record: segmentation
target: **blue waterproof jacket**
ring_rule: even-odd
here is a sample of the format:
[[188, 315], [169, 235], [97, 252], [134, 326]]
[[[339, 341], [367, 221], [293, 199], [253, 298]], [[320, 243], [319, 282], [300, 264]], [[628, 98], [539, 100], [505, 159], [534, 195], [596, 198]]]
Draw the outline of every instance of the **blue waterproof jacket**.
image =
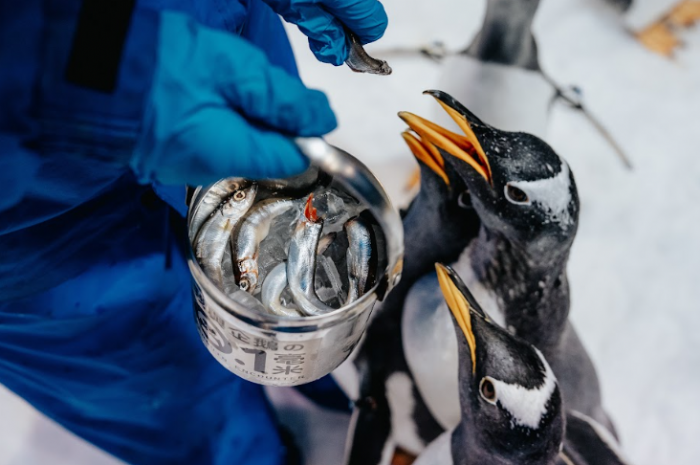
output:
[[[154, 46], [159, 26], [156, 15], [135, 17], [123, 52], [134, 59], [121, 64], [118, 89], [110, 95], [65, 84], [64, 74], [81, 2], [67, 0], [0, 0], [0, 382], [64, 427], [127, 462], [137, 464], [260, 465], [285, 463], [286, 453], [278, 434], [274, 416], [260, 386], [241, 380], [222, 368], [201, 344], [193, 319], [189, 274], [185, 260], [185, 186], [140, 185], [125, 163], [116, 163], [113, 154], [129, 150], [143, 109], [143, 100], [153, 75]], [[189, 14], [204, 25], [242, 35], [265, 51], [272, 63], [296, 74], [294, 59], [279, 18], [260, 0], [143, 0], [139, 7], [176, 10]], [[337, 405], [340, 398], [326, 382], [326, 400]]]

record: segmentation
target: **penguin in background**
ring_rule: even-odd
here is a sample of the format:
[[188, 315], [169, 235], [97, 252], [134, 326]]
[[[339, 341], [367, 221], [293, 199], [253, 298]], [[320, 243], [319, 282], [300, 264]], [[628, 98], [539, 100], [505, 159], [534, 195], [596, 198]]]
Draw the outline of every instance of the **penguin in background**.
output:
[[[346, 462], [353, 465], [388, 463], [395, 444], [392, 432], [392, 413], [387, 393], [408, 388], [410, 397], [419, 397], [412, 382], [407, 380], [409, 373], [404, 356], [401, 328], [401, 315], [406, 295], [417, 279], [432, 270], [436, 261], [448, 260], [461, 252], [476, 237], [479, 230], [479, 218], [469, 202], [462, 202], [466, 186], [461, 178], [438, 150], [422, 141], [420, 136], [407, 132], [401, 134], [418, 163], [420, 171], [420, 190], [407, 209], [402, 212], [405, 249], [402, 278], [373, 313], [370, 325], [352, 360], [358, 379], [337, 381], [352, 398], [357, 398], [350, 429]], [[421, 427], [425, 436], [434, 437], [443, 430], [430, 413], [421, 403], [417, 409], [411, 409], [410, 414]], [[359, 384], [359, 392], [355, 393], [356, 388], [351, 383]], [[421, 449], [408, 451], [417, 454]]]
[[[438, 87], [469, 107], [486, 122], [507, 131], [522, 131], [544, 138], [546, 134], [551, 103], [557, 94], [556, 89], [542, 71], [539, 63], [537, 44], [531, 29], [540, 0], [487, 0], [485, 16], [481, 28], [467, 48], [460, 53], [445, 58]], [[449, 119], [440, 114], [436, 117], [440, 123], [448, 123]]]
[[[574, 179], [567, 164], [544, 142], [529, 134], [500, 131], [486, 124], [449, 95], [439, 91], [428, 91], [464, 131], [464, 135], [455, 134], [412, 114], [402, 115], [411, 129], [424, 136], [422, 140], [437, 147], [465, 182], [469, 194], [462, 197], [463, 202], [470, 201], [480, 220], [480, 233], [461, 254], [451, 259], [452, 267], [475, 293], [481, 303], [498, 324], [539, 349], [550, 363], [569, 408], [583, 413], [613, 431], [612, 425], [602, 407], [600, 389], [595, 369], [568, 318], [570, 302], [566, 266], [578, 223], [579, 202]], [[456, 391], [457, 350], [454, 338], [443, 336], [450, 323], [447, 313], [436, 307], [441, 298], [435, 276], [431, 273], [415, 283], [405, 301], [402, 323], [405, 357], [423, 401], [444, 429], [450, 429], [460, 422], [457, 398], [443, 394]], [[438, 358], [443, 365], [439, 370], [435, 366]]]
[[[581, 97], [560, 89], [540, 66], [537, 43], [531, 27], [541, 0], [487, 0], [484, 18], [480, 29], [466, 49], [459, 53], [446, 57], [437, 87], [453, 96], [481, 117], [483, 121], [504, 130], [526, 132], [545, 139], [551, 104], [560, 95], [571, 105]], [[683, 45], [677, 33], [700, 20], [700, 0], [602, 0], [620, 14], [622, 25], [648, 50], [670, 58], [676, 49]], [[624, 163], [629, 166], [629, 161], [620, 153]], [[613, 146], [614, 142], [604, 135]]]
[[556, 378], [546, 359], [539, 350], [493, 323], [454, 271], [440, 264], [436, 264], [437, 276], [442, 295], [452, 315], [450, 319], [458, 341], [459, 373], [460, 422], [453, 430], [443, 433], [420, 455], [414, 465], [469, 465], [484, 464], [507, 465], [625, 465], [614, 442], [600, 425], [593, 420], [576, 412], [566, 412]]

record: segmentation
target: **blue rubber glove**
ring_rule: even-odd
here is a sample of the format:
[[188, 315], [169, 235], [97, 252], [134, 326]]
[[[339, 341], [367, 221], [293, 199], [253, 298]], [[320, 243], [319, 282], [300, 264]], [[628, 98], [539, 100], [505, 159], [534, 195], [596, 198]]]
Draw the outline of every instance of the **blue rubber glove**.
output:
[[356, 34], [363, 45], [375, 41], [382, 37], [386, 29], [388, 22], [387, 15], [380, 1], [373, 0], [264, 0], [270, 7], [287, 21], [296, 24], [299, 28], [309, 39], [310, 48], [318, 60], [338, 66], [343, 64], [348, 56], [348, 43], [344, 26]]
[[239, 37], [202, 26], [188, 17], [177, 13], [163, 12], [161, 16], [156, 68], [140, 136], [130, 165], [142, 182], [158, 181], [162, 184], [206, 184], [226, 176], [259, 177], [285, 177], [299, 173], [307, 167], [308, 161], [298, 151], [289, 136], [320, 136], [336, 128], [336, 120], [325, 95], [319, 91], [307, 89], [299, 79], [270, 64], [263, 52]]

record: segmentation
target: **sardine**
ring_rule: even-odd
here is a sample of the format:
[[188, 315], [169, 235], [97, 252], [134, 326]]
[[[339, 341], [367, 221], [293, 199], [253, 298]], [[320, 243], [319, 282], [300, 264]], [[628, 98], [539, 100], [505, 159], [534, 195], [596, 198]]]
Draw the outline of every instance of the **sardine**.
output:
[[237, 236], [234, 240], [236, 245], [236, 264], [239, 275], [238, 284], [241, 289], [252, 294], [256, 292], [258, 281], [258, 259], [260, 243], [266, 238], [273, 220], [295, 206], [295, 201], [288, 199], [268, 199], [254, 206], [242, 223]]
[[386, 61], [376, 59], [367, 54], [359, 40], [355, 34], [346, 30], [349, 39], [350, 47], [348, 57], [345, 62], [353, 72], [366, 73], [380, 75], [390, 75], [393, 71]]
[[242, 187], [240, 179], [224, 179], [214, 184], [207, 192], [201, 202], [197, 206], [193, 215], [192, 224], [193, 230], [199, 232], [204, 223], [221, 205], [225, 199]]
[[296, 317], [302, 316], [300, 312], [294, 308], [287, 307], [281, 303], [280, 298], [287, 284], [287, 275], [285, 263], [280, 263], [272, 269], [265, 279], [262, 286], [262, 300], [263, 304], [268, 310], [277, 315], [283, 316]]
[[344, 227], [348, 240], [348, 248], [346, 254], [347, 267], [349, 283], [346, 305], [358, 299], [364, 294], [370, 272], [370, 263], [372, 256], [372, 251], [373, 245], [370, 231], [370, 227], [365, 220], [360, 217], [356, 217], [346, 222]]
[[313, 193], [308, 199], [292, 237], [290, 244], [286, 271], [290, 290], [296, 303], [304, 315], [313, 316], [325, 314], [335, 310], [322, 302], [315, 293], [315, 284], [316, 256], [323, 225], [322, 221], [318, 219], [316, 210], [312, 205]]
[[257, 185], [253, 184], [247, 188], [235, 191], [223, 204], [220, 208], [202, 227], [197, 237], [195, 249], [195, 255], [204, 272], [217, 286], [223, 290], [224, 284], [222, 270], [222, 262], [227, 247], [229, 247], [231, 233], [234, 228], [241, 220], [253, 204], [257, 191]]

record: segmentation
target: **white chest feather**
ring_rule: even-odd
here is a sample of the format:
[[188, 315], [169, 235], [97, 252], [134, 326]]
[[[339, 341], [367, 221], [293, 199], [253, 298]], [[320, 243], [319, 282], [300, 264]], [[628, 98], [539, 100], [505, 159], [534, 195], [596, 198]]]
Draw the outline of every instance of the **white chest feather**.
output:
[[453, 465], [454, 461], [453, 460], [451, 448], [451, 443], [452, 431], [446, 431], [431, 443], [412, 465]]
[[424, 449], [425, 445], [418, 435], [416, 426], [411, 416], [415, 403], [412, 387], [413, 383], [409, 376], [404, 373], [397, 372], [391, 375], [386, 382], [386, 390], [391, 413], [392, 434], [395, 443], [407, 451], [417, 455]]
[[472, 242], [469, 247], [464, 250], [452, 267], [464, 282], [474, 296], [476, 300], [493, 321], [502, 327], [505, 327], [505, 318], [501, 303], [493, 291], [486, 288], [482, 282], [478, 280], [472, 267], [471, 256], [475, 242]]

